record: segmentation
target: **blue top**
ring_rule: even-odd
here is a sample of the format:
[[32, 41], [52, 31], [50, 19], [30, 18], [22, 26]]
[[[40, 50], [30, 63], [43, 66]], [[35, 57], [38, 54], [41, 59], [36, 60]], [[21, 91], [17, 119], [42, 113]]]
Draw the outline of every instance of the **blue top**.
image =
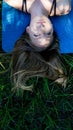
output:
[[[11, 52], [13, 50], [15, 42], [16, 42], [25, 30], [26, 28], [30, 23], [30, 14], [23, 13], [20, 11], [16, 9], [15, 9], [7, 4], [3, 1], [2, 6], [2, 47], [5, 52]], [[53, 24], [55, 32], [57, 33], [59, 39], [60, 45], [60, 52], [63, 53], [73, 53], [73, 0], [72, 1], [72, 8], [71, 12], [67, 15], [63, 16], [55, 16], [51, 17], [51, 20]]]

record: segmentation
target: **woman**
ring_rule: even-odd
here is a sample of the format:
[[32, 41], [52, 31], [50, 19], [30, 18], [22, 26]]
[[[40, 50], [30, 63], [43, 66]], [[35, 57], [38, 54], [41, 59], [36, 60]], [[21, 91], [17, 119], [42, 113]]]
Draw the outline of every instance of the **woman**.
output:
[[33, 1], [27, 0], [25, 4], [23, 1], [24, 0], [5, 0], [5, 2], [11, 6], [20, 10], [23, 10], [25, 13], [27, 8], [27, 12], [31, 14], [31, 17], [30, 24], [26, 29], [26, 30], [29, 35], [32, 42], [31, 46], [33, 46], [37, 48], [39, 49], [37, 50], [41, 50], [40, 51], [45, 49], [52, 43], [53, 37], [53, 26], [50, 20], [49, 18], [48, 20], [48, 14], [49, 16], [58, 15], [63, 15], [69, 13], [71, 9], [71, 2], [70, 0], [66, 0], [60, 1], [62, 0], [57, 1], [59, 0], [55, 1], [55, 0], [53, 2], [49, 0], [50, 1], [46, 0], [47, 1], [43, 0], [45, 1], [39, 0], [31, 0]]
[[[49, 10], [48, 12], [48, 9], [49, 7], [45, 8], [44, 4], [40, 3], [42, 2], [37, 0], [35, 2], [34, 0], [32, 4], [29, 8], [29, 6], [27, 6], [27, 11], [31, 14], [31, 19], [30, 24], [31, 25], [27, 26], [26, 31], [29, 36], [28, 38], [25, 34], [15, 43], [15, 48], [13, 52], [12, 72], [12, 77], [14, 84], [15, 88], [21, 88], [27, 90], [29, 90], [33, 87], [31, 86], [25, 87], [25, 84], [27, 80], [31, 77], [38, 76], [43, 77], [47, 77], [48, 79], [55, 80], [55, 82], [59, 82], [60, 84], [64, 86], [66, 85], [66, 81], [67, 79], [64, 73], [62, 66], [61, 59], [59, 51], [59, 46], [56, 40], [53, 43], [53, 27], [51, 22], [49, 18], [48, 20], [48, 14], [52, 16], [54, 13], [58, 15], [60, 14], [57, 7], [58, 5], [58, 3], [56, 3], [56, 8], [53, 8], [52, 3], [49, 3], [50, 7], [51, 11]], [[13, 3], [7, 3], [11, 5], [15, 4], [13, 7], [17, 7], [17, 9], [23, 9], [24, 12], [25, 10], [25, 5], [21, 7], [22, 3], [21, 5], [22, 1], [19, 5], [21, 6], [15, 6], [17, 5], [18, 2], [17, 1], [13, 1], [12, 0]], [[28, 3], [29, 1], [27, 0], [27, 1], [27, 5], [31, 5], [29, 4]], [[68, 13], [68, 9], [67, 12], [60, 12], [63, 13]], [[11, 0], [9, 0], [9, 2], [11, 1]], [[6, 2], [8, 2], [7, 0]], [[54, 2], [53, 4], [55, 4]], [[39, 3], [39, 7], [38, 5]], [[29, 40], [30, 39], [32, 40]]]

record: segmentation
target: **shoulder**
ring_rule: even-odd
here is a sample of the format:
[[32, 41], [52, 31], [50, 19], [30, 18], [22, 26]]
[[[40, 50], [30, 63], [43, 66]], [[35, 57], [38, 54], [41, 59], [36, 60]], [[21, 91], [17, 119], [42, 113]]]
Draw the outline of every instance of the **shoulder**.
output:
[[9, 5], [17, 9], [21, 10], [22, 4], [22, 0], [4, 0], [4, 2], [5, 2]]

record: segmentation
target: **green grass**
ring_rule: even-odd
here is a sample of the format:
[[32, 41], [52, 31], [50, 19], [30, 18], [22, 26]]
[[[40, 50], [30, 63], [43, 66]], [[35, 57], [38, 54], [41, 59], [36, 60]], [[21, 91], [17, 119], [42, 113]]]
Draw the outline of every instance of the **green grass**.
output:
[[[34, 87], [32, 92], [28, 91], [23, 91], [19, 90], [16, 94], [11, 91], [12, 85], [10, 81], [10, 70], [6, 71], [5, 73], [1, 73], [0, 76], [0, 129], [3, 130], [73, 130], [73, 54], [71, 55], [64, 55], [62, 56], [64, 60], [66, 67], [68, 71], [68, 81], [67, 86], [66, 88], [60, 87], [62, 86], [56, 84], [45, 78], [46, 79], [40, 78], [35, 78], [29, 82], [34, 82]], [[0, 54], [0, 61], [5, 68], [5, 69], [9, 68], [9, 64], [10, 62], [11, 56], [4, 56]], [[1, 65], [0, 67], [0, 72], [1, 72], [5, 71], [3, 67]]]
[[[23, 91], [19, 90], [17, 93], [13, 93], [11, 90], [13, 86], [11, 83], [10, 78], [10, 69], [9, 67], [11, 56], [5, 55], [0, 54], [0, 130], [73, 130], [73, 54], [68, 55], [64, 55], [62, 56], [64, 60], [65, 64], [68, 74], [68, 82], [66, 88], [61, 87], [61, 86], [54, 83], [47, 79], [39, 78], [35, 78], [29, 82], [33, 82], [34, 84], [34, 88], [32, 92], [27, 91]], [[0, 44], [1, 42], [1, 37], [0, 39]], [[0, 46], [1, 48], [1, 43]], [[2, 52], [1, 50], [0, 53]], [[1, 23], [1, 19], [0, 21]]]

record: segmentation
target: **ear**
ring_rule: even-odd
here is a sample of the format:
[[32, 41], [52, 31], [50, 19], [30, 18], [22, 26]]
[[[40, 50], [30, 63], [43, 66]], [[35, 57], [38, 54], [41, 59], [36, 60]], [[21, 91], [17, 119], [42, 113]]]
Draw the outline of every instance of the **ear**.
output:
[[29, 35], [29, 26], [26, 27], [26, 31]]

